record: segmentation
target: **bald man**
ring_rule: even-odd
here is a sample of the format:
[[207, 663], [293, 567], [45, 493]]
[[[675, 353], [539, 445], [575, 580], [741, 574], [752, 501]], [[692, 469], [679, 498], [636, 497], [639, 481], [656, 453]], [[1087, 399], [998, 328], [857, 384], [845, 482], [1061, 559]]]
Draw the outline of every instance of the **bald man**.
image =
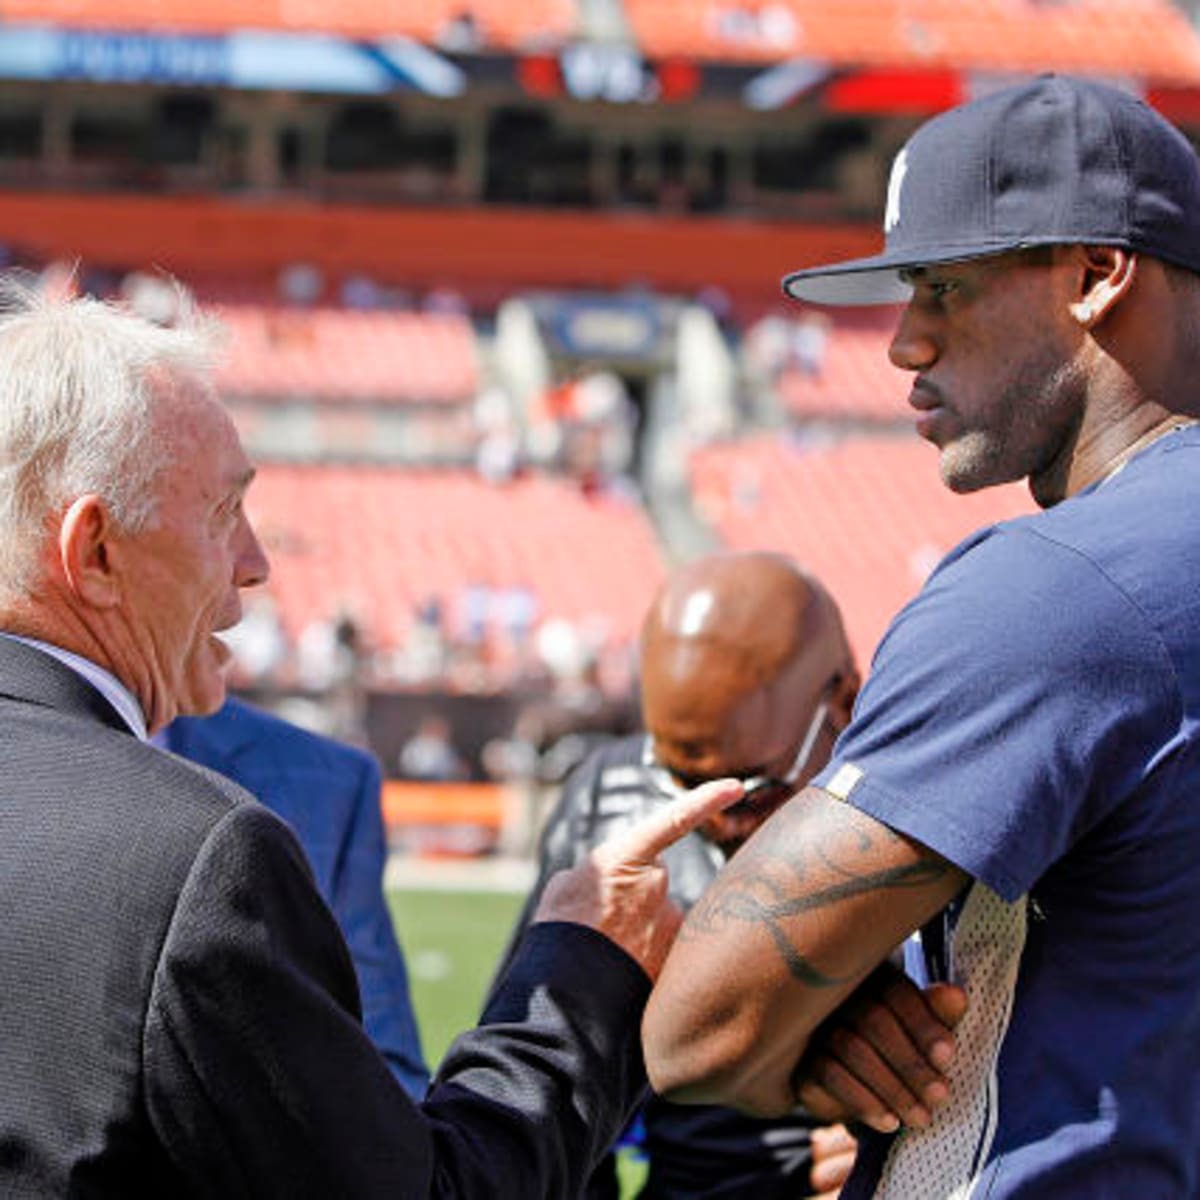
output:
[[[604, 745], [571, 774], [542, 834], [539, 877], [517, 928], [523, 930], [550, 875], [581, 860], [590, 849], [654, 808], [671, 802], [700, 782], [723, 777], [739, 777], [746, 787], [743, 799], [665, 852], [672, 895], [686, 909], [700, 896], [726, 860], [767, 816], [804, 785], [827, 760], [838, 732], [847, 724], [860, 681], [837, 606], [823, 586], [780, 555], [755, 553], [710, 555], [672, 573], [651, 605], [642, 629], [641, 694], [645, 731]], [[650, 1170], [642, 1196], [659, 1200], [750, 1197], [765, 1200], [806, 1194], [811, 1162], [810, 1132], [815, 1123], [806, 1113], [764, 1122], [721, 1108], [679, 1107], [651, 1098], [641, 1111]], [[618, 1196], [614, 1156], [609, 1156], [595, 1173], [587, 1195], [592, 1200]]]

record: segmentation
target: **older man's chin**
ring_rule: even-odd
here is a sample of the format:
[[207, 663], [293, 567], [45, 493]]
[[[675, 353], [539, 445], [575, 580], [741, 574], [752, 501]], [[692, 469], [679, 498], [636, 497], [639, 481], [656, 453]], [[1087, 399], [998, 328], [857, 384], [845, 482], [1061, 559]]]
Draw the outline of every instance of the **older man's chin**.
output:
[[185, 683], [176, 699], [177, 716], [206, 716], [216, 712], [225, 702], [227, 691], [227, 678], [233, 659], [233, 653], [225, 642], [216, 634], [209, 634], [206, 642], [197, 652], [190, 665]]

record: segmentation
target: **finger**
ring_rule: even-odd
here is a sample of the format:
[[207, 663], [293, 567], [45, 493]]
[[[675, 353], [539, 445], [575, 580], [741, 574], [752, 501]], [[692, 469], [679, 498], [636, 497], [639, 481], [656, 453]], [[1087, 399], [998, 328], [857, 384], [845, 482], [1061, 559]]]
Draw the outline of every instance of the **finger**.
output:
[[606, 861], [627, 861], [633, 863], [648, 863], [653, 861], [661, 852], [712, 816], [737, 800], [742, 794], [742, 784], [733, 778], [708, 782], [694, 789], [640, 821], [630, 829], [603, 843], [600, 848]]
[[811, 1132], [811, 1140], [813, 1159], [817, 1161], [848, 1152], [853, 1153], [857, 1147], [857, 1141], [844, 1124], [838, 1123], [815, 1127]]
[[[954, 1055], [953, 1039], [927, 1009], [923, 996], [914, 988], [909, 992], [899, 988], [887, 995], [887, 1004], [870, 1004], [861, 1009], [853, 1028], [843, 1027], [835, 1032], [830, 1040], [841, 1043], [835, 1053], [853, 1071], [858, 1072], [857, 1063], [848, 1057], [843, 1047], [862, 1052], [862, 1043], [869, 1045], [885, 1066], [885, 1075], [859, 1076], [883, 1098], [893, 1104], [899, 1101], [902, 1092], [917, 1097], [926, 1105], [936, 1107], [948, 1099], [949, 1091], [943, 1076], [930, 1060], [948, 1062]], [[871, 1069], [876, 1059], [863, 1055], [864, 1069]], [[924, 1042], [920, 1045], [909, 1035], [915, 1028]]]
[[854, 1117], [882, 1134], [896, 1132], [902, 1124], [901, 1115], [887, 1106], [876, 1094], [849, 1071], [837, 1059], [822, 1053], [806, 1066], [806, 1080], [798, 1091], [799, 1100], [807, 1106], [810, 1086], [814, 1085], [837, 1102], [843, 1114]]
[[836, 1196], [838, 1190], [848, 1179], [855, 1161], [856, 1152], [853, 1148], [849, 1151], [841, 1153], [829, 1159], [813, 1164], [810, 1173], [810, 1186], [822, 1194]]
[[968, 1008], [968, 998], [964, 989], [956, 985], [948, 983], [936, 983], [925, 989], [925, 999], [939, 1020], [950, 1029], [956, 1028]]
[[[907, 1065], [915, 1051], [937, 1072], [945, 1070], [956, 1056], [956, 1045], [951, 1032], [965, 1010], [966, 997], [961, 988], [946, 984], [934, 985], [923, 993], [909, 978], [898, 975], [884, 988], [883, 1001], [905, 1033], [904, 1038], [895, 1040], [890, 1053], [882, 1046], [895, 1067], [904, 1074], [912, 1087], [926, 1083], [931, 1072], [915, 1067], [916, 1074], [909, 1075]], [[880, 1018], [880, 1035], [892, 1032]]]
[[[796, 1099], [809, 1115], [819, 1121], [834, 1122], [855, 1118], [858, 1114], [852, 1111], [840, 1100], [813, 1079], [807, 1078], [800, 1084], [796, 1094]], [[824, 1128], [840, 1127], [833, 1125]]]
[[[855, 1029], [839, 1027], [832, 1030], [827, 1039], [827, 1049], [850, 1074], [878, 1097], [888, 1109], [909, 1126], [924, 1127], [931, 1119], [930, 1109], [923, 1098], [931, 1096], [930, 1105], [944, 1102], [949, 1093], [945, 1083], [910, 1044], [889, 1010], [875, 1005], [863, 1017], [863, 1024], [871, 1036], [864, 1036]], [[887, 1052], [901, 1058], [899, 1064], [886, 1056], [881, 1046], [886, 1047]], [[906, 1054], [900, 1048], [904, 1042], [909, 1048]]]

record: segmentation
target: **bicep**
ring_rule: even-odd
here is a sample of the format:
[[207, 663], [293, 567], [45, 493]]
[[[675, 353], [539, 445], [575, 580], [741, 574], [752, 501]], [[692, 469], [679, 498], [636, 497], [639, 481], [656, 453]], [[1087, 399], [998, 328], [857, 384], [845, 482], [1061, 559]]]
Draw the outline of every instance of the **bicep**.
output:
[[782, 1113], [796, 1104], [791, 1079], [811, 1032], [904, 937], [941, 909], [963, 887], [964, 875], [930, 850], [812, 786], [770, 819], [730, 862], [690, 912], [651, 999], [644, 1025], [647, 1066], [655, 1089], [683, 1102], [730, 1104], [766, 1114]]

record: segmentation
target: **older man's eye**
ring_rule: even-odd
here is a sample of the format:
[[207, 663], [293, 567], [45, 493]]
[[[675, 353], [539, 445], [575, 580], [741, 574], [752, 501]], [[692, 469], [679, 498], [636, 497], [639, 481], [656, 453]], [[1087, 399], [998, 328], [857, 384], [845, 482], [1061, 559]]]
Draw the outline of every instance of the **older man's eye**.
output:
[[928, 287], [933, 296], [939, 300], [957, 290], [960, 283], [956, 280], [936, 280], [928, 282]]

